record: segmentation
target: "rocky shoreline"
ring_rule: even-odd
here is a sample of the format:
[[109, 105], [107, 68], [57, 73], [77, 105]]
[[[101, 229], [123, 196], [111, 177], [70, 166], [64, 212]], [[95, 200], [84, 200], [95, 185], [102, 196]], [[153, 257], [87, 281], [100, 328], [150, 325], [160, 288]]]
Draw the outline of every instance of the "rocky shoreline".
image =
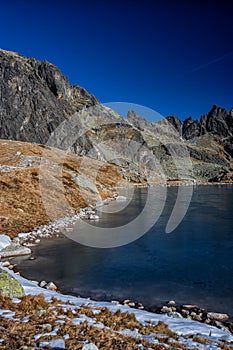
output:
[[[168, 301], [160, 305], [148, 306], [130, 299], [126, 299], [124, 300], [111, 300], [110, 302], [115, 305], [126, 306], [133, 309], [143, 310], [157, 314], [161, 314], [177, 319], [187, 319], [195, 321], [216, 327], [221, 330], [229, 334], [233, 334], [233, 318], [229, 315], [225, 313], [210, 311], [197, 305], [189, 304], [181, 304], [177, 303], [173, 300]], [[45, 280], [37, 281], [34, 280], [33, 283], [39, 287], [47, 290], [54, 291], [58, 292], [63, 294], [63, 291], [59, 291], [58, 287], [55, 283], [51, 281], [47, 282]], [[0, 267], [1, 266], [8, 269], [13, 271], [17, 275], [21, 275], [17, 270], [17, 264], [11, 264], [11, 258], [8, 260], [4, 259], [1, 263]], [[87, 295], [78, 296], [78, 297], [97, 302], [96, 300]], [[30, 260], [34, 260], [33, 258]]]
[[[63, 217], [55, 222], [37, 227], [32, 231], [28, 233], [20, 233], [11, 241], [9, 237], [9, 244], [4, 249], [0, 250], [0, 262], [2, 266], [11, 270], [18, 274], [16, 266], [9, 261], [16, 256], [27, 255], [31, 255], [31, 250], [30, 248], [40, 243], [42, 239], [51, 239], [62, 236], [61, 231], [69, 230], [70, 227], [80, 218], [88, 220], [98, 220], [99, 218], [96, 212], [97, 207], [90, 206], [89, 207], [81, 209], [79, 213], [73, 216]], [[153, 306], [148, 307], [142, 304], [129, 299], [119, 301], [112, 301], [113, 304], [125, 305], [131, 308], [135, 308], [141, 310], [145, 309], [145, 310], [159, 314], [164, 314], [174, 318], [185, 318], [214, 326], [233, 335], [233, 319], [229, 315], [221, 313], [208, 311], [195, 305], [183, 304], [179, 304], [174, 301], [170, 301], [160, 306]], [[51, 281], [47, 282], [42, 280], [40, 281], [32, 281], [37, 285], [48, 290], [57, 291], [57, 286]], [[117, 199], [122, 200], [126, 200], [126, 198], [115, 193], [112, 198], [105, 200], [102, 204], [107, 204], [112, 201]], [[233, 183], [217, 183], [211, 184], [201, 183], [200, 185], [228, 185]], [[170, 184], [166, 186], [179, 186], [183, 184]], [[29, 259], [34, 260], [33, 255]]]

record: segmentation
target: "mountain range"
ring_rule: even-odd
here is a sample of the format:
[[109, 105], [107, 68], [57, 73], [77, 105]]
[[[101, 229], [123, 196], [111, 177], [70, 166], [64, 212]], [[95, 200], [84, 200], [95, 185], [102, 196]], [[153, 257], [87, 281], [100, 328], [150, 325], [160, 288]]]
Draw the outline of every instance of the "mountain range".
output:
[[133, 110], [128, 112], [127, 118], [123, 118], [116, 112], [106, 107], [94, 96], [78, 85], [72, 86], [67, 79], [56, 66], [46, 61], [39, 61], [33, 58], [27, 58], [15, 52], [0, 50], [0, 139], [28, 142], [56, 147], [73, 152], [81, 157], [85, 156], [118, 166], [126, 182], [131, 182], [139, 184], [150, 183], [165, 183], [196, 182], [200, 183], [229, 182], [233, 181], [233, 109], [227, 111], [223, 108], [214, 105], [208, 113], [201, 116], [199, 120], [194, 120], [191, 116], [183, 121], [174, 115], [169, 116], [158, 122], [150, 122], [138, 115]]

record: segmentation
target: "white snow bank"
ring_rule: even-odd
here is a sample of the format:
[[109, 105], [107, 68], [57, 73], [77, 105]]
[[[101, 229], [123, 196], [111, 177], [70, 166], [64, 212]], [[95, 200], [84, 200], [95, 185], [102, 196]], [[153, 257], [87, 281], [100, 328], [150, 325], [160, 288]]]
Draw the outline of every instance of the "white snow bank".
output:
[[33, 295], [44, 294], [46, 300], [50, 300], [54, 297], [63, 302], [67, 302], [68, 301], [74, 305], [72, 306], [66, 305], [66, 307], [78, 307], [84, 305], [94, 308], [106, 307], [113, 312], [115, 312], [120, 309], [123, 313], [124, 312], [134, 313], [137, 319], [141, 324], [145, 325], [148, 323], [152, 323], [157, 324], [160, 320], [167, 324], [170, 329], [175, 332], [179, 335], [190, 335], [197, 334], [201, 336], [206, 336], [213, 340], [217, 340], [221, 339], [229, 342], [233, 342], [233, 337], [232, 335], [217, 328], [206, 324], [191, 320], [182, 318], [182, 319], [171, 318], [171, 317], [164, 315], [156, 314], [142, 310], [134, 309], [124, 305], [115, 305], [111, 303], [107, 302], [98, 302], [83, 298], [60, 294], [56, 292], [43, 289], [39, 287], [33, 283], [22, 277], [14, 274], [14, 272], [3, 267], [1, 268], [5, 270], [14, 276], [22, 285], [24, 289], [26, 295]]
[[10, 237], [4, 234], [0, 234], [0, 251], [11, 244], [11, 240]]

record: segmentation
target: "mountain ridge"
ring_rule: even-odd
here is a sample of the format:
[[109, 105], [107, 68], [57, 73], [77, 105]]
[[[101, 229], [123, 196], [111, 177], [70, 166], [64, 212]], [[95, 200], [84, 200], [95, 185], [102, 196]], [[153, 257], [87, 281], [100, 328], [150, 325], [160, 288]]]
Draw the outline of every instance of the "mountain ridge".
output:
[[72, 86], [67, 79], [56, 66], [48, 62], [25, 57], [13, 52], [0, 50], [0, 138], [43, 144], [53, 142], [52, 146], [68, 150], [79, 155], [88, 156], [106, 162], [115, 162], [125, 170], [131, 172], [133, 178], [146, 178], [144, 173], [145, 167], [163, 182], [165, 178], [170, 181], [177, 179], [181, 175], [175, 163], [191, 160], [194, 171], [186, 172], [184, 178], [200, 182], [231, 181], [233, 170], [233, 108], [228, 112], [223, 108], [214, 105], [208, 113], [201, 116], [199, 121], [190, 117], [182, 121], [175, 116], [169, 116], [158, 122], [150, 122], [132, 111], [128, 112], [127, 118], [123, 118], [116, 112], [101, 104], [97, 98], [78, 85]]

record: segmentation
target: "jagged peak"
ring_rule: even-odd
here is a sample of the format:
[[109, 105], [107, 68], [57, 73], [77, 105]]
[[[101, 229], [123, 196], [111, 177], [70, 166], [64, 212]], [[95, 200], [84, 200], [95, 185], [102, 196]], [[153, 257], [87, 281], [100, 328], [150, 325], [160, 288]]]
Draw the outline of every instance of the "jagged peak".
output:
[[215, 104], [214, 104], [211, 109], [208, 113], [208, 115], [214, 115], [219, 116], [219, 114], [224, 114], [224, 115], [228, 114], [227, 110], [225, 108], [218, 106]]

